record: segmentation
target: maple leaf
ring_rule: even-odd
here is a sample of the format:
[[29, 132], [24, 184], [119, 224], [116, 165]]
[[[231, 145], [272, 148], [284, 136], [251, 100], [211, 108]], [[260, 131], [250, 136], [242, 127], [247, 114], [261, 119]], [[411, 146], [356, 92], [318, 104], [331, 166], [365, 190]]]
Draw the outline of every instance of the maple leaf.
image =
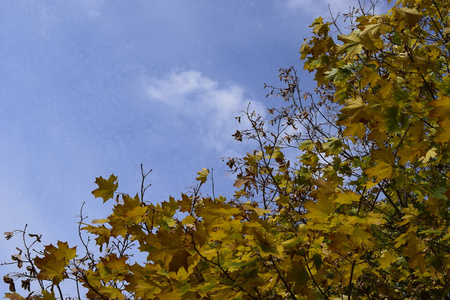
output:
[[339, 51], [345, 53], [345, 59], [349, 59], [360, 53], [363, 49], [363, 45], [361, 44], [360, 39], [357, 33], [355, 32], [350, 33], [352, 34], [346, 35], [339, 35], [338, 38], [345, 43], [343, 45], [339, 47]]
[[41, 298], [44, 300], [56, 300], [55, 294], [53, 292], [43, 291], [42, 294], [43, 297]]
[[54, 284], [58, 285], [65, 277], [65, 271], [66, 263], [64, 259], [58, 259], [53, 255], [47, 255], [43, 258], [35, 257], [34, 261], [37, 267], [41, 270], [38, 276], [38, 279], [47, 280], [51, 280]]
[[393, 264], [397, 259], [398, 258], [393, 251], [385, 251], [378, 260], [379, 266], [379, 268], [384, 269], [385, 269]]
[[99, 292], [103, 295], [107, 296], [108, 298], [109, 299], [124, 300], [125, 298], [121, 291], [119, 289], [112, 286], [102, 286], [99, 288]]
[[34, 258], [34, 262], [37, 267], [41, 270], [37, 277], [40, 279], [47, 279], [52, 280], [53, 283], [57, 285], [65, 278], [68, 276], [65, 273], [66, 268], [70, 260], [76, 256], [76, 247], [69, 248], [67, 243], [65, 242], [58, 241], [58, 247], [51, 245], [46, 246], [45, 249], [44, 256]]
[[361, 224], [355, 223], [357, 224], [345, 224], [342, 228], [343, 232], [344, 232], [349, 235], [349, 239], [355, 243], [355, 245], [359, 246], [359, 245], [363, 244], [366, 246], [371, 246], [372, 244], [371, 240], [372, 236], [365, 228], [360, 225]]
[[202, 168], [202, 170], [196, 173], [200, 176], [196, 177], [196, 180], [201, 182], [202, 184], [206, 182], [207, 181], [207, 177], [209, 174], [209, 170], [206, 168]]
[[127, 269], [128, 264], [127, 266], [126, 262], [128, 258], [125, 256], [119, 257], [114, 253], [113, 253], [106, 258], [102, 257], [100, 259], [103, 264], [105, 268], [106, 267], [109, 272], [117, 272], [124, 269]]
[[328, 151], [330, 153], [335, 155], [340, 153], [341, 152], [343, 147], [345, 146], [339, 138], [331, 138], [326, 141], [328, 142], [323, 143], [323, 149]]
[[181, 294], [176, 290], [166, 293], [162, 293], [158, 294], [158, 298], [162, 300], [179, 300], [183, 299], [182, 294]]
[[450, 142], [450, 134], [448, 128], [450, 125], [450, 121], [448, 116], [450, 115], [450, 96], [444, 96], [439, 99], [432, 101], [430, 104], [433, 108], [430, 113], [431, 117], [436, 119], [439, 125], [438, 133], [437, 136], [437, 140], [442, 143]]
[[420, 272], [423, 273], [426, 271], [426, 261], [422, 254], [421, 253], [424, 248], [424, 246], [420, 244], [420, 242], [415, 235], [408, 235], [407, 244], [402, 253], [408, 257], [408, 263], [411, 268], [413, 268], [418, 267]]
[[101, 176], [97, 178], [95, 182], [98, 186], [98, 188], [93, 191], [92, 192], [92, 193], [96, 198], [99, 197], [103, 198], [103, 202], [105, 202], [110, 199], [114, 197], [114, 193], [117, 189], [118, 188], [117, 177], [113, 175], [110, 175], [109, 179], [107, 180], [101, 177]]
[[342, 194], [343, 193], [338, 194], [335, 201], [336, 202], [343, 204], [350, 204], [353, 202], [359, 202], [361, 197], [361, 196], [351, 191], [346, 191], [346, 192]]
[[308, 211], [305, 216], [307, 218], [320, 221], [327, 219], [328, 217], [332, 215], [335, 210], [334, 203], [333, 199], [330, 197], [322, 197], [316, 202], [309, 201], [305, 203], [305, 207]]
[[392, 152], [387, 148], [379, 150], [374, 150], [372, 153], [372, 161], [376, 162], [376, 166], [372, 167], [366, 169], [366, 174], [370, 177], [376, 177], [376, 181], [379, 182], [384, 179], [388, 179], [392, 176], [394, 161], [394, 156]]

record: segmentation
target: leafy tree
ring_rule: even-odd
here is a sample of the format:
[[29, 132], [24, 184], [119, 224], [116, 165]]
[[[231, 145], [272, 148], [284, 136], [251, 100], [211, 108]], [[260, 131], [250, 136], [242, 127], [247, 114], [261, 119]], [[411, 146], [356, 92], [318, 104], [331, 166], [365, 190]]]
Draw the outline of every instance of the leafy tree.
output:
[[[295, 68], [284, 69], [280, 71], [281, 88], [269, 86], [271, 95], [281, 97], [285, 104], [269, 110], [270, 117], [265, 119], [248, 110], [251, 129], [234, 133], [236, 140], [250, 139], [257, 142], [257, 148], [242, 158], [230, 159], [227, 164], [236, 175], [234, 198], [202, 196], [200, 187], [210, 179], [207, 168], [200, 171], [194, 192], [157, 204], [143, 202], [145, 172], [140, 197], [116, 193], [118, 177], [97, 178], [98, 188], [92, 193], [105, 201], [116, 201], [113, 210], [107, 218], [86, 223], [82, 215], [80, 223], [81, 250], [60, 241], [34, 256], [32, 249], [41, 240], [39, 235], [26, 235], [26, 230], [7, 233], [7, 239], [20, 231], [26, 244], [13, 259], [19, 269], [26, 264], [26, 271], [5, 275], [4, 280], [10, 287], [9, 299], [25, 299], [15, 292], [15, 282], [21, 278], [23, 289], [30, 291], [30, 282], [37, 281], [41, 292], [28, 294], [27, 299], [62, 299], [61, 283], [71, 279], [83, 286], [88, 299], [341, 299], [434, 299], [450, 297], [450, 199], [450, 80], [449, 76], [450, 42], [449, 2], [444, 0], [399, 0], [386, 14], [378, 15], [361, 7], [345, 16], [349, 28], [343, 34], [334, 19], [327, 23], [320, 17], [311, 25], [313, 36], [305, 41], [300, 51], [305, 69], [313, 73], [317, 86], [314, 93], [301, 92]], [[93, 249], [81, 233], [86, 233], [94, 237], [99, 250]], [[137, 252], [147, 256], [144, 260], [131, 255]], [[339, 30], [335, 37], [331, 28]]]

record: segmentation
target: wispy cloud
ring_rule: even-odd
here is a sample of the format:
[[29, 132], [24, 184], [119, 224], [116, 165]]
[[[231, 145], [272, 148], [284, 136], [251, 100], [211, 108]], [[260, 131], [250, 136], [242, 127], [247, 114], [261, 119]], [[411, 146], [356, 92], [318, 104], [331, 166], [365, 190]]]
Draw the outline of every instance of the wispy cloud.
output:
[[[157, 101], [173, 108], [182, 116], [195, 121], [199, 126], [198, 130], [204, 144], [220, 152], [225, 155], [234, 155], [232, 148], [236, 145], [231, 136], [235, 131], [238, 125], [235, 117], [242, 115], [242, 112], [246, 110], [248, 103], [251, 103], [251, 109], [261, 113], [264, 111], [264, 107], [260, 102], [246, 98], [245, 92], [243, 88], [236, 84], [232, 84], [222, 85], [197, 71], [193, 70], [187, 71], [173, 72], [162, 78], [152, 78], [146, 81], [145, 87], [148, 97], [154, 101]], [[248, 126], [243, 118], [242, 126]]]

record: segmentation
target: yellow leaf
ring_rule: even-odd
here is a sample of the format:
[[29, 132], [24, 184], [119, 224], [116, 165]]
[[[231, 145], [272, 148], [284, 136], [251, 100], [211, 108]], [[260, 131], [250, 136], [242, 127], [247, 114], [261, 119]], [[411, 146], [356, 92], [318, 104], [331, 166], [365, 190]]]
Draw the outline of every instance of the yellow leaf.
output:
[[413, 8], [401, 7], [396, 7], [396, 10], [401, 14], [408, 25], [409, 27], [413, 27], [419, 22], [420, 18], [420, 13], [417, 9]]
[[348, 234], [351, 241], [352, 241], [358, 246], [362, 244], [364, 244], [367, 246], [371, 245], [372, 243], [370, 240], [372, 237], [370, 233], [366, 231], [364, 227], [359, 224], [345, 224], [342, 228], [344, 232]]
[[63, 259], [58, 260], [55, 256], [46, 255], [44, 258], [36, 257], [34, 260], [35, 265], [41, 270], [38, 275], [38, 279], [46, 280], [50, 280], [56, 285], [60, 283], [65, 277], [65, 270], [66, 264]]
[[116, 271], [126, 269], [127, 265], [126, 262], [128, 258], [125, 256], [120, 257], [120, 258], [114, 253], [112, 253], [106, 258], [101, 257], [100, 259], [104, 266], [112, 270]]
[[350, 204], [353, 202], [359, 202], [361, 196], [351, 191], [347, 191], [343, 194], [338, 194], [338, 195], [335, 201], [336, 202], [343, 204]]
[[382, 97], [382, 98], [389, 99], [390, 96], [393, 89], [393, 85], [387, 80], [382, 78], [376, 81], [377, 85], [381, 86], [380, 87], [378, 91], [378, 95]]
[[305, 207], [308, 211], [308, 212], [305, 216], [306, 218], [316, 220], [322, 220], [327, 218], [331, 215], [332, 215], [335, 209], [334, 206], [334, 202], [331, 197], [321, 197], [317, 202], [309, 201], [305, 203]]
[[103, 202], [105, 202], [110, 199], [114, 197], [114, 193], [117, 189], [118, 188], [117, 177], [113, 175], [111, 175], [108, 180], [106, 180], [100, 176], [100, 177], [96, 178], [96, 179], [95, 183], [99, 186], [96, 190], [92, 191], [92, 193], [96, 198], [100, 197], [103, 198]]
[[384, 219], [382, 214], [378, 214], [373, 212], [370, 212], [365, 216], [361, 218], [365, 219], [365, 220], [364, 224], [369, 225], [380, 225], [385, 223], [385, 219]]
[[283, 206], [288, 204], [289, 202], [289, 196], [287, 195], [280, 195], [280, 196], [276, 198], [276, 202], [280, 205], [284, 205]]
[[363, 46], [360, 42], [360, 40], [358, 36], [355, 32], [350, 33], [352, 34], [346, 35], [338, 35], [338, 39], [344, 42], [344, 44], [338, 47], [338, 51], [339, 51], [346, 54], [345, 55], [344, 59], [350, 59], [361, 52], [363, 48]]
[[361, 72], [361, 77], [362, 75], [361, 82], [362, 86], [368, 86], [366, 85], [375, 86], [376, 83], [379, 78], [380, 80], [380, 77], [376, 71], [371, 68], [364, 66], [362, 71]]
[[192, 208], [192, 198], [185, 194], [182, 194], [182, 200], [178, 200], [177, 203], [179, 207], [181, 212], [190, 212]]
[[187, 217], [183, 219], [182, 224], [183, 225], [190, 224], [194, 224], [196, 220], [197, 219], [193, 216], [187, 216]]
[[186, 280], [188, 279], [189, 275], [185, 268], [182, 266], [181, 266], [176, 275], [177, 279], [177, 280], [181, 281]]
[[63, 279], [67, 277], [65, 270], [70, 260], [72, 260], [76, 255], [76, 247], [69, 248], [67, 243], [65, 242], [58, 241], [58, 248], [52, 245], [45, 246], [44, 257], [35, 257], [34, 260], [35, 265], [41, 270], [38, 276], [39, 279], [50, 280], [55, 284], [59, 284]]
[[108, 299], [122, 300], [126, 299], [125, 298], [119, 289], [116, 288], [111, 286], [102, 286], [98, 289], [100, 293], [108, 296]]
[[450, 119], [446, 118], [448, 119], [444, 119], [441, 121], [439, 123], [440, 126], [438, 134], [436, 136], [436, 141], [441, 143], [444, 144], [450, 142], [450, 130], [447, 129], [450, 128]]
[[111, 234], [111, 230], [103, 225], [97, 227], [95, 226], [88, 225], [80, 229], [85, 230], [92, 234], [97, 235], [96, 242], [96, 244], [101, 246], [106, 243], [108, 243]]
[[433, 108], [430, 113], [431, 118], [436, 118], [440, 119], [445, 118], [449, 118], [450, 114], [450, 96], [443, 96], [438, 99], [431, 102], [430, 104]]
[[437, 149], [433, 147], [434, 148], [429, 149], [424, 157], [422, 157], [418, 160], [421, 161], [423, 163], [427, 163], [431, 160], [429, 159], [436, 157], [437, 153]]
[[127, 217], [128, 217], [132, 219], [135, 218], [144, 217], [147, 211], [147, 208], [142, 206], [136, 206], [132, 208], [126, 211], [127, 212], [123, 215]]
[[439, 125], [436, 136], [436, 141], [443, 143], [450, 142], [450, 130], [448, 130], [450, 123], [450, 96], [443, 96], [438, 99], [431, 102], [430, 104], [433, 108], [430, 113], [430, 117], [435, 118]]
[[357, 97], [355, 98], [345, 100], [346, 106], [341, 109], [344, 112], [355, 113], [355, 112], [360, 110], [363, 106], [364, 108], [364, 103], [361, 97]]
[[426, 261], [424, 257], [423, 257], [421, 253], [424, 248], [424, 247], [420, 242], [415, 235], [416, 234], [412, 234], [408, 235], [409, 239], [406, 241], [408, 242], [404, 250], [403, 249], [403, 254], [407, 256], [408, 258], [408, 265], [412, 268], [418, 267], [420, 272], [423, 273], [426, 271]]
[[260, 252], [261, 257], [267, 257], [271, 255], [275, 256], [276, 257], [282, 257], [283, 247], [282, 245], [278, 245], [274, 244], [273, 245], [269, 245], [263, 241], [259, 239], [257, 245]]
[[448, 117], [450, 114], [450, 96], [445, 96], [443, 97], [442, 97], [437, 100], [432, 101], [430, 104], [433, 108], [430, 113], [430, 116], [434, 118], [444, 117]]
[[255, 207], [254, 210], [258, 215], [258, 216], [262, 216], [263, 215], [271, 212], [272, 211], [260, 208]]
[[216, 209], [215, 211], [217, 214], [226, 215], [226, 216], [230, 215], [239, 214], [240, 212], [239, 208], [233, 207], [227, 206], [229, 207], [224, 207]]
[[367, 176], [372, 177], [376, 177], [376, 182], [379, 182], [384, 179], [388, 179], [392, 177], [391, 176], [393, 170], [392, 165], [388, 164], [384, 162], [380, 162], [374, 167], [368, 168], [365, 172]]
[[206, 182], [207, 178], [207, 177], [209, 174], [209, 170], [206, 168], [202, 168], [202, 170], [196, 173], [200, 176], [196, 177], [196, 180], [201, 182], [202, 184]]
[[412, 162], [414, 161], [416, 157], [418, 157], [426, 146], [423, 145], [427, 144], [423, 142], [419, 142], [412, 145], [413, 146], [406, 145], [400, 148], [397, 154], [400, 158], [399, 162], [402, 166], [408, 162]]
[[385, 251], [382, 255], [378, 260], [379, 264], [380, 264], [379, 268], [384, 269], [385, 269], [388, 267], [397, 260], [397, 256], [391, 251]]
[[352, 273], [352, 278], [355, 280], [359, 278], [362, 274], [363, 276], [363, 271], [368, 268], [367, 264], [363, 262], [361, 263], [355, 263], [354, 265], [350, 263], [347, 263], [341, 268], [345, 271], [344, 276], [345, 279], [348, 280]]
[[376, 166], [368, 168], [365, 172], [367, 176], [372, 177], [376, 177], [376, 182], [380, 182], [382, 180], [391, 178], [393, 170], [394, 160], [394, 156], [392, 152], [389, 148], [385, 148], [380, 150], [376, 150], [372, 152], [372, 159], [376, 164]]
[[40, 299], [47, 300], [56, 300], [56, 298], [53, 292], [49, 292], [44, 290], [42, 293], [43, 297], [43, 298]]
[[368, 190], [377, 185], [378, 183], [379, 182], [374, 182], [370, 180], [368, 181], [361, 186], [365, 187]]
[[109, 222], [109, 219], [95, 219], [90, 222], [93, 224], [101, 224]]
[[357, 123], [352, 123], [348, 125], [344, 131], [344, 135], [347, 136], [356, 136], [356, 137], [361, 139], [362, 138], [365, 136], [366, 128], [364, 124], [364, 123], [359, 122]]
[[360, 34], [360, 36], [368, 35], [368, 34], [372, 35], [377, 34], [381, 26], [381, 23], [377, 23], [373, 24], [365, 25], [363, 30]]

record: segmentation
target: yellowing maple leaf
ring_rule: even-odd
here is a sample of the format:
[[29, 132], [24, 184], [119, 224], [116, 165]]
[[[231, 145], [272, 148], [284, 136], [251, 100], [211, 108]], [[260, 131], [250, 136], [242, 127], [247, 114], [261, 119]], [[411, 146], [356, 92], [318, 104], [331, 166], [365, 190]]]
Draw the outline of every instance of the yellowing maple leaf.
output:
[[96, 198], [99, 197], [103, 198], [103, 202], [105, 202], [110, 199], [114, 197], [114, 193], [117, 189], [118, 188], [117, 177], [113, 175], [110, 175], [109, 179], [107, 180], [101, 177], [101, 176], [97, 178], [95, 182], [98, 186], [98, 188], [93, 191], [92, 192], [92, 193]]
[[344, 233], [346, 233], [349, 235], [349, 239], [356, 245], [358, 246], [362, 244], [366, 246], [368, 246], [372, 245], [371, 239], [372, 237], [370, 233], [365, 229], [365, 225], [364, 227], [359, 224], [345, 224], [342, 228]]
[[126, 262], [128, 258], [126, 256], [118, 257], [117, 256], [115, 253], [112, 253], [106, 258], [101, 257], [101, 261], [105, 267], [112, 271], [116, 271], [121, 270], [126, 268], [127, 266]]
[[202, 168], [202, 170], [196, 173], [200, 176], [196, 177], [196, 180], [201, 182], [202, 184], [206, 182], [207, 178], [207, 177], [209, 174], [209, 170], [206, 168]]
[[339, 193], [335, 201], [336, 202], [343, 204], [350, 204], [353, 202], [360, 202], [360, 197], [362, 196], [358, 195], [352, 191], [347, 191], [344, 193]]
[[335, 209], [334, 204], [334, 202], [331, 197], [321, 197], [317, 202], [309, 201], [305, 203], [305, 207], [308, 211], [305, 216], [306, 218], [316, 220], [320, 220], [320, 221], [325, 219], [332, 215]]
[[403, 254], [407, 256], [408, 258], [408, 265], [412, 268], [418, 267], [420, 272], [423, 273], [426, 271], [426, 261], [422, 254], [421, 253], [425, 247], [424, 246], [417, 237], [413, 234], [407, 236], [410, 238], [406, 241], [408, 242], [406, 246], [403, 251]]
[[360, 38], [358, 37], [357, 33], [353, 32], [351, 34], [347, 35], [339, 35], [338, 37], [342, 42], [343, 40], [344, 44], [338, 47], [339, 51], [343, 53], [345, 53], [345, 55], [344, 59], [350, 59], [361, 52], [363, 48], [363, 46], [360, 42]]
[[391, 178], [393, 170], [394, 160], [394, 156], [392, 152], [389, 148], [385, 148], [380, 150], [374, 150], [372, 153], [372, 159], [377, 165], [373, 167], [367, 168], [365, 172], [367, 176], [372, 177], [376, 177], [376, 182], [380, 182], [382, 180]]
[[384, 269], [385, 269], [388, 267], [397, 260], [397, 256], [393, 252], [393, 250], [388, 250], [390, 251], [385, 251], [378, 260], [379, 264], [380, 264], [379, 268]]

